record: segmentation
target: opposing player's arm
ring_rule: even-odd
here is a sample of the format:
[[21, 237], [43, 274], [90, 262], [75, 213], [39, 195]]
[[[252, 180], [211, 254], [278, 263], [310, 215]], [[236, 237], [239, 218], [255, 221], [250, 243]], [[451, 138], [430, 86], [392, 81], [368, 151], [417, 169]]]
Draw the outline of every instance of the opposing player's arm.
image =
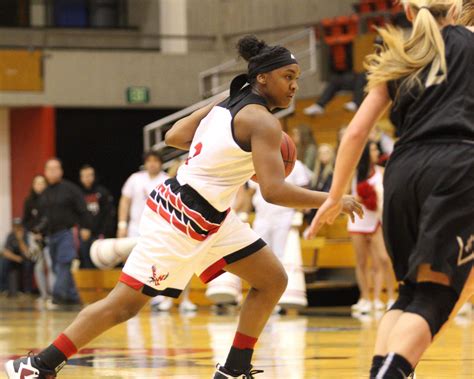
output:
[[378, 120], [385, 112], [391, 101], [386, 84], [381, 84], [371, 90], [361, 105], [359, 109], [349, 125], [341, 141], [337, 156], [333, 180], [330, 192], [332, 198], [337, 199], [341, 199], [343, 195], [347, 191], [349, 184], [368, 138], [370, 132]]
[[188, 116], [178, 120], [166, 134], [165, 137], [165, 143], [170, 146], [183, 150], [189, 150], [195, 133], [202, 119], [206, 117], [216, 103], [212, 103], [194, 112]]
[[[327, 193], [308, 190], [291, 184], [285, 181], [284, 165], [280, 149], [282, 137], [281, 125], [276, 118], [264, 110], [260, 111], [253, 110], [248, 112], [242, 111], [235, 120], [235, 123], [240, 123], [239, 127], [251, 129], [250, 139], [252, 150], [252, 155], [255, 169], [262, 195], [266, 201], [278, 205], [294, 208], [317, 208], [324, 202], [327, 197]], [[361, 214], [361, 209], [359, 204], [348, 198], [347, 207], [343, 210], [352, 214], [353, 212]]]

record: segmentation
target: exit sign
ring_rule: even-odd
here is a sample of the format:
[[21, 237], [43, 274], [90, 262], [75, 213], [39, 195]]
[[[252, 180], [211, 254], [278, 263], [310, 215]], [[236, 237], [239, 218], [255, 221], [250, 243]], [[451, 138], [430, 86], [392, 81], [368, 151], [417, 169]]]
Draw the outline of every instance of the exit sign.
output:
[[126, 92], [127, 102], [130, 104], [145, 104], [149, 103], [150, 99], [150, 92], [148, 87], [138, 86], [134, 86], [132, 87], [128, 87]]

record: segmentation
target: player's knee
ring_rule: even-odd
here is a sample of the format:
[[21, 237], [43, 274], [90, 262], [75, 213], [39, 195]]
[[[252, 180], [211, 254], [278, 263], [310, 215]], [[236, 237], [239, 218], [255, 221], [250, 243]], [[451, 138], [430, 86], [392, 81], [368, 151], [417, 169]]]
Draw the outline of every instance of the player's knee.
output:
[[406, 282], [408, 283], [400, 284], [398, 297], [397, 299], [390, 309], [391, 310], [398, 310], [405, 311], [412, 301], [413, 301], [415, 288], [415, 284], [410, 282]]
[[283, 268], [275, 277], [274, 288], [277, 295], [279, 297], [283, 294], [287, 287], [288, 283], [288, 276], [285, 270]]
[[433, 338], [436, 335], [444, 324], [446, 323], [456, 304], [459, 297], [456, 291], [451, 287], [436, 283], [428, 282], [421, 282], [416, 285], [412, 302], [406, 307], [405, 312], [413, 313], [418, 315], [425, 319], [429, 326]]

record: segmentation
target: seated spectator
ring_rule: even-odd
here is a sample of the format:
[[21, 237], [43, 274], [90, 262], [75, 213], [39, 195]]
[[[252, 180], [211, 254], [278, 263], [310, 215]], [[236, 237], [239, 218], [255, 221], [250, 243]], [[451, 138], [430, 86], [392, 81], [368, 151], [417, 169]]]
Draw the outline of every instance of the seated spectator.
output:
[[[314, 166], [314, 168], [310, 183], [310, 189], [318, 191], [329, 192], [332, 183], [335, 160], [335, 150], [330, 144], [321, 144], [318, 148], [318, 154]], [[312, 209], [305, 211], [304, 216], [305, 220], [310, 224], [316, 213], [316, 209]]]
[[92, 221], [91, 232], [91, 237], [87, 240], [80, 239], [80, 244], [79, 251], [81, 264], [80, 268], [95, 268], [90, 257], [90, 247], [95, 240], [106, 237], [112, 237], [114, 233], [114, 227], [115, 209], [112, 196], [108, 189], [97, 183], [96, 178], [95, 169], [89, 165], [84, 165], [80, 170], [80, 180], [82, 192]]
[[317, 153], [317, 144], [312, 131], [311, 127], [307, 125], [299, 125], [291, 131], [291, 137], [296, 145], [297, 151], [297, 159], [300, 161], [308, 168], [312, 171], [314, 169], [314, 165]]
[[353, 92], [353, 100], [344, 104], [344, 109], [351, 112], [356, 112], [365, 97], [364, 90], [367, 81], [365, 73], [346, 72], [344, 73], [336, 73], [331, 79], [316, 103], [304, 109], [304, 115], [313, 116], [324, 114], [326, 105], [335, 97], [337, 93], [344, 90]]
[[8, 285], [8, 297], [16, 297], [18, 293], [20, 291], [31, 293], [32, 289], [32, 280], [33, 272], [31, 263], [27, 258], [29, 254], [26, 234], [21, 219], [17, 218], [13, 219], [12, 231], [8, 236], [6, 240], [2, 254], [6, 264], [6, 268], [5, 271], [7, 275]]
[[378, 123], [372, 130], [369, 136], [369, 140], [377, 144], [380, 154], [378, 165], [385, 166], [388, 159], [392, 153], [394, 148], [394, 140], [391, 136], [384, 132], [380, 125]]

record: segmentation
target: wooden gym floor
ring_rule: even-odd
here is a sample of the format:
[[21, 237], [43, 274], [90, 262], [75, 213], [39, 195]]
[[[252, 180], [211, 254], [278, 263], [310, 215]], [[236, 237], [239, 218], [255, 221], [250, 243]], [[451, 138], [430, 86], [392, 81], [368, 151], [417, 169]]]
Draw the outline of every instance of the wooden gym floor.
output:
[[[202, 308], [194, 315], [180, 315], [176, 309], [170, 314], [154, 314], [145, 310], [136, 318], [106, 333], [80, 352], [60, 374], [59, 378], [211, 378], [215, 363], [224, 361], [235, 331], [237, 318], [233, 316], [217, 316], [212, 314], [208, 308]], [[377, 317], [351, 318], [347, 308], [317, 310], [312, 316], [273, 316], [259, 342], [255, 357], [255, 366], [266, 370], [256, 378], [333, 378], [342, 379], [367, 377], [377, 325]], [[8, 359], [46, 346], [75, 316], [75, 312], [41, 311], [35, 309], [35, 301], [30, 299], [12, 300], [1, 298], [0, 303], [0, 365]], [[417, 369], [418, 379], [453, 378], [474, 378], [474, 316], [454, 320], [446, 332], [429, 351]], [[6, 378], [2, 371], [0, 378]]]

